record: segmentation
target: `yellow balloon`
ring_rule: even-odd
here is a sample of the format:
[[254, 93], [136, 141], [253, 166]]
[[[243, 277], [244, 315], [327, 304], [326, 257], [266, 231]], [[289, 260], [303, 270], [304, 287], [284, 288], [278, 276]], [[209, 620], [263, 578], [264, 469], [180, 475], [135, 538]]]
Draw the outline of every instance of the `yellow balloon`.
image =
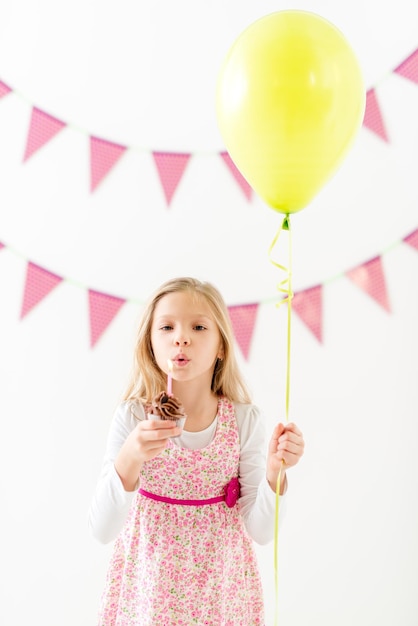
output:
[[254, 22], [236, 39], [226, 57], [219, 74], [216, 93], [216, 111], [219, 128], [227, 149], [236, 166], [256, 192], [274, 209], [284, 214], [293, 213], [305, 208], [338, 167], [348, 151], [363, 120], [365, 104], [365, 91], [361, 70], [352, 49], [340, 31], [325, 19], [312, 13], [298, 10], [285, 10], [268, 15]]

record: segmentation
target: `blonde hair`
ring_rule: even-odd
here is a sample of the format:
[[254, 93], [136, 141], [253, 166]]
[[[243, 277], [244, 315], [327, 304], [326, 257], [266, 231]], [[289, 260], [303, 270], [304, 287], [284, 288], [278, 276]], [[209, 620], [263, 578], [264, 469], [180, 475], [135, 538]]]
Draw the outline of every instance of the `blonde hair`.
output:
[[136, 343], [134, 351], [134, 360], [131, 378], [124, 396], [124, 400], [134, 400], [140, 402], [150, 402], [152, 398], [164, 389], [166, 385], [166, 376], [158, 366], [154, 358], [151, 340], [151, 328], [156, 305], [167, 294], [178, 292], [185, 292], [193, 294], [198, 298], [203, 298], [210, 308], [221, 336], [223, 351], [223, 360], [218, 359], [215, 365], [212, 380], [212, 391], [219, 396], [226, 396], [230, 401], [247, 403], [251, 402], [248, 390], [239, 370], [234, 350], [234, 337], [230, 319], [226, 305], [220, 293], [212, 284], [188, 277], [180, 277], [165, 282], [153, 295], [143, 311], [138, 330]]

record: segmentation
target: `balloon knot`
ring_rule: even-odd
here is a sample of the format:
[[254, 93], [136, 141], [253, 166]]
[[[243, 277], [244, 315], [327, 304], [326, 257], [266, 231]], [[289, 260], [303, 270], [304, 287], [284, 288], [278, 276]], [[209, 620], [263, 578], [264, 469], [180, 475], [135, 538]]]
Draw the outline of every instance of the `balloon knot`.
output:
[[289, 215], [286, 215], [283, 220], [282, 225], [282, 229], [288, 231], [290, 230], [290, 219]]

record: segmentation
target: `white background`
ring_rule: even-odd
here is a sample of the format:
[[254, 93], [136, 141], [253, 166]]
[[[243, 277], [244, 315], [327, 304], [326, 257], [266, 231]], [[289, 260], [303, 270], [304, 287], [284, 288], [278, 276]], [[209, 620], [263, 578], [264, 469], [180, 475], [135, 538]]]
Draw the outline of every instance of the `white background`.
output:
[[[293, 217], [294, 289], [324, 285], [323, 342], [322, 346], [295, 315], [292, 330], [291, 417], [303, 430], [307, 444], [304, 461], [289, 473], [288, 512], [279, 536], [279, 623], [283, 626], [416, 626], [418, 622], [417, 383], [418, 252], [400, 241], [417, 227], [418, 86], [391, 71], [418, 47], [417, 10], [412, 0], [393, 3], [278, 2], [241, 0], [125, 2], [99, 1], [3, 0], [0, 6], [0, 78], [15, 91], [0, 100], [0, 241], [7, 245], [0, 253], [0, 470], [1, 492], [0, 545], [0, 625], [13, 626], [34, 623], [44, 626], [93, 626], [111, 548], [101, 546], [88, 535], [87, 512], [100, 468], [109, 423], [129, 374], [137, 320], [148, 293], [169, 277], [188, 274], [213, 281], [230, 304], [261, 302], [248, 362], [238, 353], [244, 374], [271, 428], [284, 413], [286, 313], [272, 304], [280, 278], [266, 254], [281, 217], [256, 198], [249, 204], [217, 154], [225, 148], [216, 126], [214, 99], [216, 78], [226, 51], [242, 30], [260, 16], [286, 8], [308, 9], [323, 16], [343, 31], [358, 55], [368, 89], [375, 86], [390, 141], [386, 143], [364, 127], [339, 172], [306, 209]], [[381, 254], [391, 305], [390, 314], [345, 278], [343, 272]], [[94, 349], [89, 348], [88, 287], [128, 299]], [[89, 134], [130, 147], [93, 195], [89, 192]], [[64, 281], [20, 322], [19, 318], [28, 259], [63, 277]], [[151, 150], [189, 151], [193, 154], [169, 209], [152, 161]], [[24, 164], [23, 159], [32, 105], [66, 122], [68, 126]], [[273, 623], [275, 596], [272, 547], [257, 548], [265, 589], [268, 625]]]

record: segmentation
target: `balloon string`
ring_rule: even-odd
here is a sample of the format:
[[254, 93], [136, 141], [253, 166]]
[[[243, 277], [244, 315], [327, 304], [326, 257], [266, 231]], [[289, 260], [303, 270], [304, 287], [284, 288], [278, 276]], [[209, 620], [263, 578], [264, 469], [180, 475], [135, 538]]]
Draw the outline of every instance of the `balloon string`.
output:
[[[290, 220], [289, 215], [286, 215], [271, 244], [269, 250], [269, 259], [273, 265], [286, 273], [286, 277], [277, 286], [278, 292], [285, 296], [275, 305], [278, 307], [287, 302], [287, 331], [286, 370], [286, 391], [285, 414], [286, 424], [289, 419], [290, 389], [290, 366], [291, 344], [291, 303], [293, 298], [292, 283], [292, 242]], [[275, 518], [274, 535], [274, 558], [275, 580], [275, 619], [274, 624], [277, 626], [278, 622], [278, 546], [279, 524], [280, 492], [280, 488], [282, 473], [284, 462], [282, 461], [279, 471], [276, 486]], [[273, 249], [278, 241], [280, 235], [283, 230], [288, 231], [288, 267], [283, 266], [272, 259], [271, 256]]]
[[[292, 241], [290, 219], [289, 215], [286, 215], [281, 224], [269, 248], [269, 261], [276, 267], [286, 273], [286, 277], [277, 285], [277, 289], [281, 294], [285, 294], [275, 307], [279, 307], [286, 303], [287, 305], [287, 326], [286, 375], [286, 395], [285, 412], [286, 422], [289, 418], [290, 394], [290, 369], [291, 347], [291, 303], [293, 298], [292, 283]], [[280, 264], [271, 258], [272, 252], [283, 230], [288, 231], [288, 267]]]

